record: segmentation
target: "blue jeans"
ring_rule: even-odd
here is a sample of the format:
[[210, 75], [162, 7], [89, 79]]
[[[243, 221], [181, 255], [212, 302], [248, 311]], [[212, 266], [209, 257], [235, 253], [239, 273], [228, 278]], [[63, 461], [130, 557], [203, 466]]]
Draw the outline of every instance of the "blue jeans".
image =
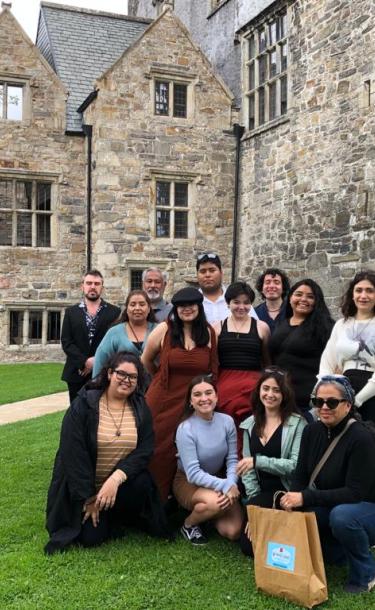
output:
[[348, 583], [364, 588], [375, 576], [375, 560], [370, 549], [375, 543], [375, 503], [367, 502], [358, 502], [360, 503], [338, 505], [332, 509], [323, 507], [314, 507], [310, 510], [315, 512], [318, 524], [324, 558], [329, 563], [342, 564], [347, 561], [349, 567], [349, 574]]

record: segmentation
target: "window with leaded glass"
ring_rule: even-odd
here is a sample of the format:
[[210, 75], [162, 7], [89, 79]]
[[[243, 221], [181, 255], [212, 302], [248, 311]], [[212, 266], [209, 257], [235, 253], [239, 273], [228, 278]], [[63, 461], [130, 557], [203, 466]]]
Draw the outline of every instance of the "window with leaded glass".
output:
[[155, 189], [156, 197], [155, 205], [156, 213], [156, 237], [173, 238], [188, 238], [188, 217], [189, 195], [189, 182], [177, 181], [157, 180]]
[[17, 121], [21, 121], [23, 118], [23, 108], [24, 86], [15, 83], [5, 82], [0, 79], [0, 119], [4, 119]]
[[252, 28], [251, 32], [244, 38], [244, 49], [246, 90], [247, 128], [252, 130], [269, 122], [287, 113], [288, 105], [288, 44], [287, 40], [288, 30], [287, 13], [285, 11], [268, 19], [268, 21], [257, 28]]
[[162, 116], [170, 116], [182, 118], [187, 118], [187, 95], [188, 85], [184, 83], [169, 81], [155, 80], [155, 114]]
[[52, 198], [52, 183], [30, 179], [10, 178], [0, 178], [0, 246], [51, 247]]
[[130, 288], [131, 290], [135, 290], [142, 289], [143, 282], [142, 281], [142, 277], [143, 269], [131, 269], [130, 272]]

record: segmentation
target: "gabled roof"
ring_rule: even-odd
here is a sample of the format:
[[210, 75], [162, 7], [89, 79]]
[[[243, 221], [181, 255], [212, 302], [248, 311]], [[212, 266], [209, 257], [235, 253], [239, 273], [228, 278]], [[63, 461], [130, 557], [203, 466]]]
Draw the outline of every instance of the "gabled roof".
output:
[[55, 4], [48, 2], [41, 2], [37, 38], [36, 43], [43, 55], [54, 69], [69, 91], [69, 96], [67, 102], [67, 130], [82, 132], [81, 115], [76, 111], [93, 89], [94, 81], [101, 76], [144, 31], [152, 20], [146, 19], [140, 19], [128, 16]]

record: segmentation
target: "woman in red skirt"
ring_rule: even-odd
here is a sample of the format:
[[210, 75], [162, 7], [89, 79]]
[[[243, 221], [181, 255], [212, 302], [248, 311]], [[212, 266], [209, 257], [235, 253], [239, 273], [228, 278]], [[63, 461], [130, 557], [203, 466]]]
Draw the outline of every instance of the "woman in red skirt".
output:
[[[228, 287], [225, 293], [225, 299], [231, 312], [227, 319], [214, 325], [218, 338], [219, 375], [218, 382], [218, 410], [233, 416], [238, 432], [240, 423], [251, 414], [250, 399], [251, 393], [260, 377], [260, 371], [270, 363], [267, 347], [270, 334], [269, 328], [266, 323], [248, 316], [256, 294], [246, 282], [235, 282]], [[242, 448], [242, 435], [238, 436], [239, 454]]]

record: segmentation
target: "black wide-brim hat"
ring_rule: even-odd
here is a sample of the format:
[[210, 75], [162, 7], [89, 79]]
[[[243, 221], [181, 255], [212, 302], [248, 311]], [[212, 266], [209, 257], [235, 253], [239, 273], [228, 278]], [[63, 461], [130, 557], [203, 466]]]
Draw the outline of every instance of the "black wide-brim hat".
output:
[[172, 297], [171, 301], [173, 305], [178, 306], [184, 304], [198, 304], [203, 302], [203, 296], [201, 292], [197, 289], [193, 287], [185, 287], [176, 292]]

